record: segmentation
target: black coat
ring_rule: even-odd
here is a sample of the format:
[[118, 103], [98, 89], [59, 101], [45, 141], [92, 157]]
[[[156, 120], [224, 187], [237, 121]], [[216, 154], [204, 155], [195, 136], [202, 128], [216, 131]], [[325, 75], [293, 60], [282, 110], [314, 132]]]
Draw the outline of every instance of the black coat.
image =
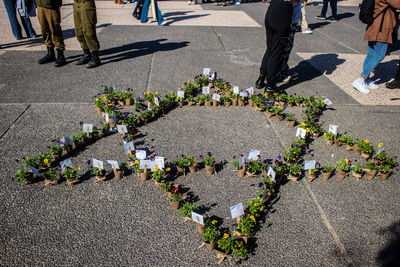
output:
[[280, 32], [284, 36], [288, 35], [290, 28], [292, 19], [293, 11], [293, 5], [289, 2], [281, 0], [272, 0], [268, 8], [265, 19], [265, 24], [266, 28], [270, 27], [274, 30]]

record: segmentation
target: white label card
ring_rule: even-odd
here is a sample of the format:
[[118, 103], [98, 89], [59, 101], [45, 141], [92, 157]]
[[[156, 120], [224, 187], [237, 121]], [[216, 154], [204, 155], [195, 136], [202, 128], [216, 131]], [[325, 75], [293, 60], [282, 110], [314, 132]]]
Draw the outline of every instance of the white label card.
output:
[[125, 154], [131, 154], [131, 151], [134, 150], [135, 150], [135, 146], [133, 142], [131, 141], [125, 144], [124, 145]]
[[163, 169], [165, 168], [164, 164], [165, 160], [164, 157], [156, 156], [154, 162], [155, 160], [155, 165], [157, 165], [159, 169]]
[[236, 218], [244, 214], [244, 210], [242, 202], [239, 203], [230, 207], [230, 210], [232, 219]]
[[212, 99], [218, 101], [219, 102], [220, 101], [220, 97], [222, 97], [218, 94], [216, 94], [214, 93], [212, 97]]
[[210, 68], [203, 68], [203, 75], [204, 75], [208, 76], [209, 75], [211, 71]]
[[296, 135], [296, 137], [301, 137], [299, 138], [305, 139], [307, 131], [305, 129], [301, 128], [297, 128]]
[[250, 150], [248, 157], [248, 160], [258, 160], [258, 156], [260, 155], [260, 151], [259, 150], [255, 150], [254, 149]]
[[197, 213], [192, 211], [191, 216], [192, 216], [192, 220], [195, 222], [201, 224], [199, 225], [204, 225], [204, 219], [203, 215]]
[[316, 161], [314, 160], [305, 160], [304, 163], [304, 170], [308, 170], [315, 169], [316, 165]]
[[154, 104], [157, 106], [159, 106], [159, 99], [156, 97], [154, 97]]
[[107, 112], [105, 115], [105, 121], [108, 122], [109, 122], [109, 115]]
[[239, 87], [237, 86], [233, 86], [233, 93], [237, 95], [238, 93], [239, 95], [240, 90], [239, 92]]
[[243, 97], [247, 97], [248, 95], [248, 93], [246, 92], [241, 92], [240, 91], [239, 96]]
[[332, 104], [333, 104], [333, 102], [327, 98], [325, 98], [323, 102], [325, 104], [328, 106]]
[[271, 178], [272, 181], [275, 181], [276, 172], [274, 171], [272, 167], [269, 167], [269, 169], [267, 175], [267, 176]]
[[93, 131], [93, 124], [83, 124], [82, 129], [83, 132], [88, 133], [86, 132], [92, 133]]
[[250, 95], [254, 94], [254, 89], [255, 88], [251, 87], [247, 89], [246, 88], [246, 92]]
[[128, 133], [128, 130], [126, 125], [117, 125], [118, 132], [121, 133]]
[[67, 158], [69, 159], [64, 159], [66, 160], [62, 161], [59, 163], [61, 167], [62, 171], [64, 171], [66, 167], [72, 168], [72, 162], [71, 158]]
[[63, 147], [64, 145], [64, 139], [57, 138], [55, 141], [55, 145], [60, 146], [58, 147]]
[[139, 164], [139, 168], [142, 169], [144, 169], [145, 164], [147, 167], [147, 168], [151, 168], [152, 162], [151, 160], [140, 160]]
[[116, 89], [114, 85], [112, 86], [111, 87], [112, 91], [114, 91], [115, 93]]
[[329, 125], [329, 132], [335, 134], [333, 135], [337, 135], [338, 131], [338, 126], [336, 125]]
[[147, 157], [147, 153], [146, 150], [137, 150], [136, 153], [136, 157], [138, 160], [142, 160], [146, 158]]
[[35, 176], [40, 177], [41, 177], [41, 175], [38, 170], [34, 167], [33, 166], [29, 166], [31, 170], [34, 174]]
[[378, 155], [382, 153], [384, 149], [384, 148], [383, 144], [378, 150], [376, 153], [376, 155]]
[[210, 87], [202, 87], [202, 94], [206, 95], [210, 94]]
[[102, 170], [104, 169], [104, 165], [103, 161], [99, 160], [95, 158], [94, 157], [92, 161], [93, 167], [95, 167]]
[[177, 90], [177, 96], [182, 99], [186, 98], [185, 97], [185, 92], [182, 90]]
[[116, 169], [119, 170], [120, 168], [118, 162], [119, 161], [111, 160], [107, 160], [107, 163], [110, 164], [110, 165], [112, 169]]

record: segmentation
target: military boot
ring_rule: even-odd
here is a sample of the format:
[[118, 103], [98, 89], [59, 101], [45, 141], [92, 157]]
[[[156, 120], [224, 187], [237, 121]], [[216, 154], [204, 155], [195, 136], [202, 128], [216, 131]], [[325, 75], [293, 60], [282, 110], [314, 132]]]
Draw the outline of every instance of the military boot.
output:
[[394, 80], [390, 82], [386, 83], [386, 87], [389, 89], [400, 89], [400, 64], [399, 64], [397, 72]]
[[67, 63], [64, 56], [63, 50], [56, 50], [56, 61], [54, 65], [56, 67], [60, 67], [66, 65]]
[[39, 65], [40, 64], [43, 64], [53, 62], [56, 60], [54, 52], [54, 48], [52, 47], [47, 47], [47, 54], [45, 56], [38, 60]]
[[266, 86], [265, 81], [265, 76], [261, 74], [260, 73], [259, 77], [255, 83], [255, 87], [258, 89], [261, 89]]
[[88, 49], [83, 49], [84, 54], [83, 57], [79, 59], [76, 63], [76, 65], [81, 65], [86, 64], [90, 62], [91, 58], [90, 50]]
[[98, 51], [94, 51], [92, 52], [91, 53], [91, 59], [89, 63], [88, 63], [86, 67], [89, 68], [94, 68], [100, 65], [101, 65], [101, 63], [99, 57]]

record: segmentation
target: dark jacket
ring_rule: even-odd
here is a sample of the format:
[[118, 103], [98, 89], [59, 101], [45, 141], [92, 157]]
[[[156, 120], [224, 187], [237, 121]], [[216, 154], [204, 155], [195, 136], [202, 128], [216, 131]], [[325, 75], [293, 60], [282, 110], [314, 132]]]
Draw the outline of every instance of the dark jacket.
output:
[[[393, 43], [392, 36], [393, 30], [396, 24], [396, 20], [395, 16], [397, 16], [391, 8], [389, 8], [383, 13], [378, 16], [377, 15], [390, 5], [391, 7], [396, 9], [400, 9], [400, 0], [375, 0], [374, 13], [374, 17], [377, 16], [374, 21], [372, 25], [368, 26], [365, 32], [364, 37], [365, 40], [382, 42], [391, 44]], [[381, 22], [383, 27], [381, 29]], [[383, 18], [383, 24], [382, 22]]]
[[50, 9], [54, 9], [59, 8], [62, 6], [62, 0], [36, 0], [36, 5], [39, 7]]
[[289, 2], [281, 0], [272, 0], [268, 8], [265, 21], [266, 27], [270, 27], [274, 30], [279, 32], [283, 35], [288, 35], [292, 19], [293, 11], [293, 5]]

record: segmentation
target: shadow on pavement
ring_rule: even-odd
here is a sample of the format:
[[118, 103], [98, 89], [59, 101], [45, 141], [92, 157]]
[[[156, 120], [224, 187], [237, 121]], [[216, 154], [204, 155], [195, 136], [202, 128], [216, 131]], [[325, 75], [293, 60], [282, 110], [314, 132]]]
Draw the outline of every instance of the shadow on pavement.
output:
[[210, 15], [208, 14], [188, 15], [185, 14], [190, 13], [194, 11], [183, 11], [181, 12], [168, 12], [163, 15], [164, 18], [169, 18], [165, 20], [170, 24], [179, 21], [201, 17], [208, 16]]
[[390, 236], [389, 241], [385, 248], [380, 251], [376, 259], [379, 264], [379, 266], [384, 267], [400, 266], [400, 221], [397, 221], [388, 227], [380, 229], [379, 234], [386, 235]]
[[390, 61], [381, 63], [377, 65], [374, 72], [374, 76], [370, 78], [377, 84], [383, 84], [389, 81], [393, 78], [395, 77], [397, 66], [399, 59], [395, 59]]

